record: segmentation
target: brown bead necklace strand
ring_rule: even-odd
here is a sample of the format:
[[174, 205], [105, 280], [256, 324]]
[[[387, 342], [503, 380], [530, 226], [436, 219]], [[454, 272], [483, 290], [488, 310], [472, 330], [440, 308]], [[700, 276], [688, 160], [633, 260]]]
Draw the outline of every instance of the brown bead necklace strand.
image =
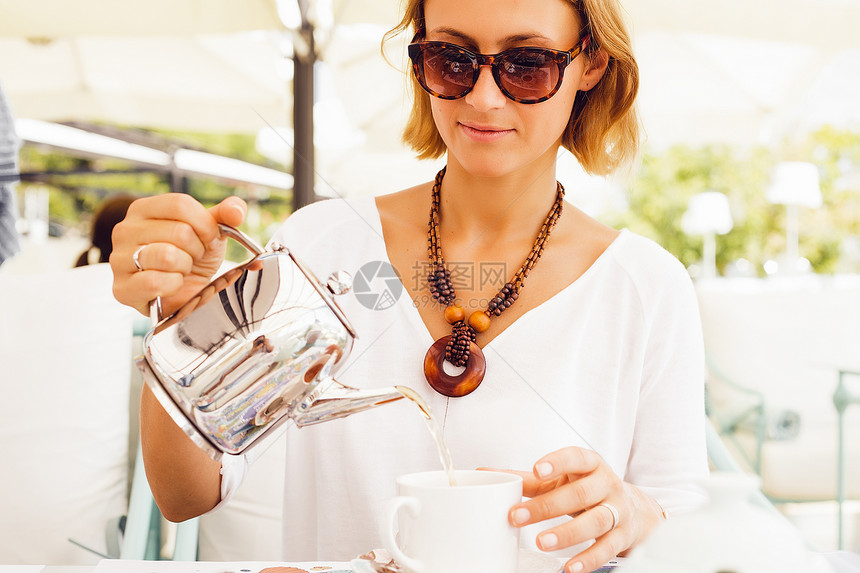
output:
[[[455, 304], [456, 295], [449, 270], [445, 265], [439, 238], [439, 216], [441, 184], [447, 168], [443, 168], [437, 173], [433, 188], [428, 233], [428, 254], [430, 261], [428, 280], [429, 289], [434, 299], [446, 306], [444, 313], [446, 321], [452, 324], [452, 334], [436, 341], [427, 352], [424, 363], [425, 376], [430, 386], [443, 395], [454, 397], [464, 396], [475, 390], [482, 381], [486, 370], [486, 363], [482, 352], [475, 342], [478, 334], [488, 329], [492, 317], [499, 316], [516, 301], [527, 277], [541, 256], [551, 232], [563, 210], [564, 187], [558, 182], [555, 201], [540, 229], [531, 251], [519, 269], [514, 275], [489, 302], [486, 310], [473, 312], [466, 321], [465, 309]], [[465, 369], [461, 374], [454, 376], [445, 373], [443, 369], [444, 360]]]

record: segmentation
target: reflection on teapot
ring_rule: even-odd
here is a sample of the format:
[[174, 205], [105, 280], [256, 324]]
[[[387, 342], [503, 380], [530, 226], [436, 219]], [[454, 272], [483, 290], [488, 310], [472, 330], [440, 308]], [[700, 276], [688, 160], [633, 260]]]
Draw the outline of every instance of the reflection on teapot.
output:
[[217, 277], [169, 317], [161, 319], [158, 300], [152, 302], [153, 329], [144, 338], [144, 353], [136, 361], [147, 383], [165, 409], [190, 438], [216, 460], [224, 453], [235, 454], [243, 452], [290, 419], [300, 427], [344, 416], [403, 398], [403, 394], [396, 388], [361, 390], [338, 383], [332, 376], [350, 354], [356, 334], [332, 295], [345, 293], [343, 274], [325, 286], [284, 246], [267, 252], [238, 230], [222, 225], [222, 232], [236, 239], [256, 255], [252, 260]]

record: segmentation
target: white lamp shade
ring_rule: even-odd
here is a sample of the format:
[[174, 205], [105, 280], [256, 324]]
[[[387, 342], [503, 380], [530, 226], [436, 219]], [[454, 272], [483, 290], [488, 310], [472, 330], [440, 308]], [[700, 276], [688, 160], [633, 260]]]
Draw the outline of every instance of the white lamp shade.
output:
[[707, 191], [693, 196], [690, 200], [687, 209], [682, 218], [681, 223], [683, 232], [689, 235], [726, 234], [733, 228], [733, 222], [728, 199], [724, 194], [714, 191]]
[[777, 204], [795, 205], [816, 208], [821, 206], [822, 198], [820, 189], [818, 168], [813, 164], [806, 162], [783, 162], [776, 165], [773, 172], [771, 183], [766, 192], [766, 197], [769, 202]]

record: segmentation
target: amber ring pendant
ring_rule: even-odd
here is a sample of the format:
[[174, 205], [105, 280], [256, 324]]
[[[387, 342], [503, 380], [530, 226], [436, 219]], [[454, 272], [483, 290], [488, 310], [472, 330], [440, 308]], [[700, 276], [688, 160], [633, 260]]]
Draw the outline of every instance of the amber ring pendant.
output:
[[486, 372], [486, 362], [483, 352], [474, 342], [470, 342], [470, 356], [463, 372], [457, 375], [449, 375], [444, 370], [445, 354], [446, 348], [451, 336], [446, 336], [437, 340], [427, 351], [424, 361], [424, 371], [426, 380], [431, 387], [441, 394], [451, 397], [460, 397], [470, 394], [481, 384]]

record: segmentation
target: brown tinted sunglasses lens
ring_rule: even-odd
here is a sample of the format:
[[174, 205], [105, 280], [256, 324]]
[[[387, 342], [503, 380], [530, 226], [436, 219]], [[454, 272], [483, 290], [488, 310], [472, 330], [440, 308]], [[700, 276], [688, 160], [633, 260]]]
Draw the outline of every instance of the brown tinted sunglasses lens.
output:
[[425, 89], [438, 97], [454, 99], [463, 96], [471, 90], [477, 79], [477, 62], [466, 52], [450, 45], [440, 44], [423, 44], [418, 46], [419, 52], [418, 74], [419, 80]]
[[497, 80], [503, 91], [510, 96], [521, 101], [532, 101], [544, 98], [555, 91], [559, 82], [560, 70], [555, 58], [549, 53], [541, 50], [525, 48], [520, 50], [512, 50], [507, 52], [500, 58], [494, 71], [498, 76]]

